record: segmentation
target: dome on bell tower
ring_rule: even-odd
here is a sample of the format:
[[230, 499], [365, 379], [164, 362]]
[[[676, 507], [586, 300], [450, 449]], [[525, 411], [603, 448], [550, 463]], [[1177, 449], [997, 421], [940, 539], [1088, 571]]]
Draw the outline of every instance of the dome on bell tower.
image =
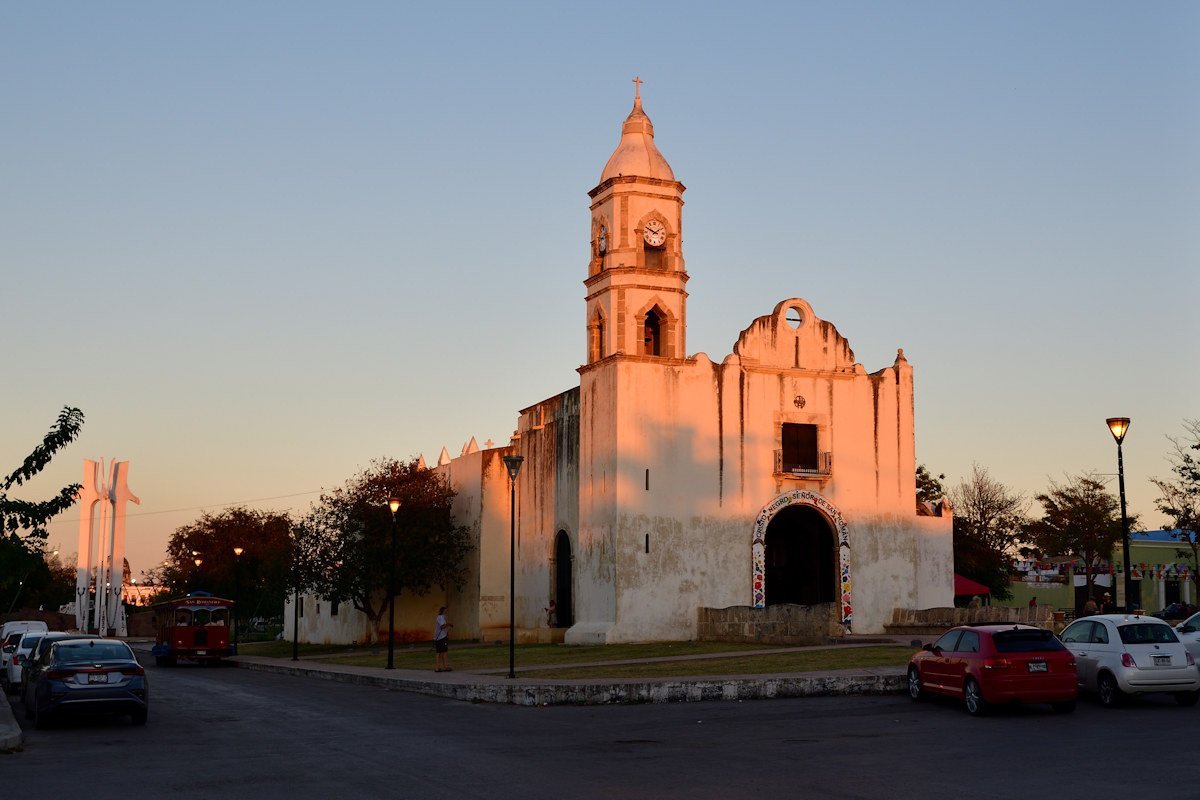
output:
[[675, 177], [669, 164], [655, 145], [653, 124], [643, 110], [639, 91], [635, 91], [634, 107], [623, 124], [621, 140], [606, 164], [599, 183], [618, 176], [632, 176], [674, 181]]

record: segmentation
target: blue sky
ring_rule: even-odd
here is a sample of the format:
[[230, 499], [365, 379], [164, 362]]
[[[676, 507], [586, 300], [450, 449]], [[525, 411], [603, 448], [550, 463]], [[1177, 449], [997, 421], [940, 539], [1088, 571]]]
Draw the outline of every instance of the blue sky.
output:
[[[144, 503], [130, 512], [128, 550], [135, 572], [155, 564], [171, 531], [206, 509], [267, 497], [255, 507], [298, 510], [377, 456], [457, 454], [469, 437], [507, 442], [519, 409], [574, 385], [585, 352], [583, 287], [589, 231], [588, 199], [632, 102], [632, 78], [638, 74], [660, 148], [686, 187], [684, 242], [690, 281], [688, 349], [722, 359], [745, 326], [786, 297], [801, 296], [841, 330], [868, 371], [888, 366], [901, 346], [916, 370], [917, 458], [957, 482], [976, 461], [1005, 483], [1032, 494], [1068, 473], [1116, 470], [1105, 416], [1131, 416], [1125, 463], [1131, 508], [1157, 527], [1149, 476], [1166, 474], [1166, 438], [1200, 410], [1194, 311], [1200, 282], [1200, 6], [1192, 3], [604, 3], [7, 3], [0, 4], [0, 186], [0, 307], [4, 344], [0, 463], [16, 466], [66, 403], [88, 414], [83, 436], [32, 485], [35, 497], [79, 478], [83, 457], [131, 460], [130, 486]], [[78, 515], [69, 513], [52, 530], [65, 552], [74, 552]]]

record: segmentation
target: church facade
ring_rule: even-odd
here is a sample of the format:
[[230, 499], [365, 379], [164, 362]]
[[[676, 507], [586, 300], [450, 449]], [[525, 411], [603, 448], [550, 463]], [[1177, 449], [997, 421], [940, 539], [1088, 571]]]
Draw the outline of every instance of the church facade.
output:
[[[591, 247], [585, 285], [586, 356], [578, 386], [522, 410], [509, 446], [479, 449], [472, 440], [456, 459], [443, 452], [437, 466], [456, 490], [455, 515], [476, 539], [464, 591], [423, 598], [397, 598], [403, 628], [423, 633], [438, 605], [447, 604], [457, 639], [507, 639], [509, 624], [510, 482], [502, 457], [516, 454], [525, 460], [512, 489], [516, 499], [516, 627], [520, 640], [544, 639], [551, 622], [568, 644], [695, 639], [699, 609], [794, 604], [828, 609], [830, 635], [882, 632], [894, 609], [952, 606], [953, 561], [950, 510], [916, 513], [913, 369], [899, 350], [893, 364], [870, 373], [856, 361], [848, 341], [801, 297], [784, 299], [741, 331], [731, 353], [718, 362], [686, 350], [688, 280], [683, 249], [683, 187], [656, 146], [653, 127], [637, 95], [618, 144], [590, 195]], [[370, 636], [365, 617], [343, 610], [341, 620], [310, 613], [301, 623], [301, 638], [312, 641], [343, 641]]]

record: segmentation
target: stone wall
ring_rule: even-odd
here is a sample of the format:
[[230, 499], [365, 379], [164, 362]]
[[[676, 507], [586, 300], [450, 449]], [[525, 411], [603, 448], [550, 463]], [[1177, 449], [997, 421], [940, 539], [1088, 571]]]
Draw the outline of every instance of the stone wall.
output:
[[1054, 608], [1047, 605], [1039, 605], [1035, 607], [1006, 607], [992, 605], [973, 609], [967, 608], [944, 607], [925, 609], [894, 609], [892, 623], [885, 625], [886, 632], [896, 634], [939, 634], [952, 627], [971, 624], [1003, 622], [1032, 625], [1054, 629]]
[[725, 608], [698, 608], [697, 641], [745, 642], [773, 645], [805, 645], [826, 644], [832, 638], [844, 636], [844, 631], [838, 621], [838, 608], [836, 604], [829, 603], [810, 606], [786, 604], [756, 608], [749, 606], [733, 606]]

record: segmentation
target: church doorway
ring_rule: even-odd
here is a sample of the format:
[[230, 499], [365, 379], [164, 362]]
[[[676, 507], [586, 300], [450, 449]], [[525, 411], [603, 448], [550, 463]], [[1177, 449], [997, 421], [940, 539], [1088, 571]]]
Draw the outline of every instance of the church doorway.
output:
[[834, 532], [825, 517], [815, 508], [805, 505], [791, 505], [777, 512], [767, 526], [764, 540], [766, 605], [786, 604], [812, 605], [837, 602], [838, 597], [837, 559]]
[[561, 628], [571, 627], [573, 623], [572, 584], [573, 560], [569, 535], [564, 531], [560, 530], [556, 535], [554, 551], [554, 600], [556, 605], [557, 619], [557, 626]]

